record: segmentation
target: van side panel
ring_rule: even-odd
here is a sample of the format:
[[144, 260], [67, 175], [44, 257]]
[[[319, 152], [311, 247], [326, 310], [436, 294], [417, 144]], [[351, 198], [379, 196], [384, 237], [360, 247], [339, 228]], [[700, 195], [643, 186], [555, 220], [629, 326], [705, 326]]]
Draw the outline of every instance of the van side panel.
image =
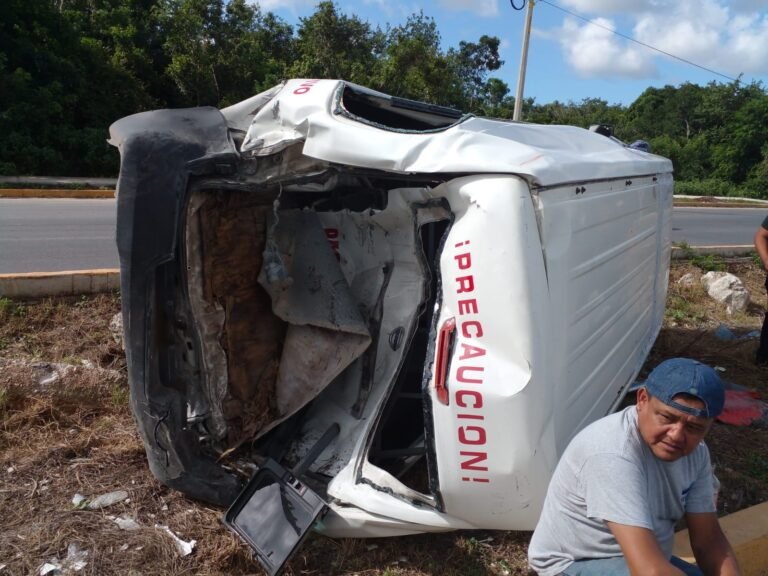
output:
[[548, 364], [556, 371], [552, 374], [557, 452], [561, 453], [573, 435], [585, 426], [613, 409], [636, 377], [659, 331], [663, 317], [668, 262], [672, 190], [671, 175], [638, 177], [545, 190], [538, 192], [538, 205], [551, 301], [552, 337]]

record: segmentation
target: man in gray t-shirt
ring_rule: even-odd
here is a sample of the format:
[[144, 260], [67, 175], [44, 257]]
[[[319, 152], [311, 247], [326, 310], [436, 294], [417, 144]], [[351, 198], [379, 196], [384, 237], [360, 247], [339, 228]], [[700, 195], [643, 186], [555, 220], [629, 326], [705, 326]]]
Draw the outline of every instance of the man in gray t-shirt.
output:
[[[719, 525], [715, 512], [713, 476], [708, 450], [702, 440], [724, 405], [724, 390], [718, 374], [709, 367], [694, 360], [678, 358], [663, 362], [649, 376], [644, 387], [638, 391], [637, 405], [606, 417], [585, 428], [570, 443], [557, 466], [548, 489], [541, 518], [532, 538], [529, 549], [529, 564], [540, 576], [616, 574], [679, 574], [740, 575], [734, 554]], [[698, 568], [671, 556], [675, 524], [684, 515], [686, 519]]]

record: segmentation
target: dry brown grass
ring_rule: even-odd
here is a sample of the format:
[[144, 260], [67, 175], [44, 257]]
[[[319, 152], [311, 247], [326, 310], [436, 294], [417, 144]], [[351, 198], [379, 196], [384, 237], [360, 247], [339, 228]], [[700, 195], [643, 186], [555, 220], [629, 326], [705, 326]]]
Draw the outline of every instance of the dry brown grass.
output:
[[[89, 552], [86, 568], [78, 574], [167, 575], [263, 574], [246, 547], [221, 524], [222, 511], [194, 502], [158, 484], [148, 470], [142, 444], [128, 407], [124, 361], [108, 330], [109, 319], [120, 307], [117, 296], [0, 304], [0, 550], [1, 574], [35, 575], [49, 558], [63, 559], [71, 542]], [[287, 576], [310, 575], [411, 576], [527, 574], [525, 555], [529, 534], [511, 532], [471, 531], [375, 540], [331, 540], [314, 534], [290, 564]], [[714, 327], [723, 322], [739, 333], [759, 327], [764, 302], [761, 273], [747, 262], [730, 265], [759, 299], [747, 313], [729, 318], [720, 305], [710, 302], [698, 285], [684, 289], [675, 283], [686, 272], [700, 273], [692, 265], [676, 263], [672, 270], [666, 324], [647, 362], [649, 368], [665, 358], [685, 355], [725, 368], [724, 377], [768, 395], [766, 374], [751, 363], [755, 340], [723, 342], [713, 336]], [[768, 430], [715, 425], [708, 440], [722, 485], [720, 511], [726, 513], [768, 499]], [[103, 510], [76, 510], [71, 501], [75, 493], [91, 497], [118, 489], [127, 490], [130, 499]], [[157, 524], [167, 525], [182, 538], [198, 540], [194, 554], [182, 559], [168, 536], [153, 527]], [[35, 361], [73, 364], [53, 383], [41, 386], [39, 379], [49, 368], [29, 364]], [[133, 517], [142, 527], [136, 531], [122, 531], [109, 516]], [[83, 367], [84, 359], [98, 368]]]

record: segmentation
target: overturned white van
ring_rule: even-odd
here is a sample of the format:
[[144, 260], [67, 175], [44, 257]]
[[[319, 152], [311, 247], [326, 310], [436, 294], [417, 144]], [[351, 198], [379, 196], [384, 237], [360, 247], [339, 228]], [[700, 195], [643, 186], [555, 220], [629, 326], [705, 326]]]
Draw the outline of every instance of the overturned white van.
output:
[[[468, 528], [533, 529], [552, 470], [568, 441], [581, 427], [613, 410], [638, 373], [662, 323], [670, 250], [672, 167], [670, 161], [581, 128], [510, 123], [461, 115], [453, 110], [391, 97], [339, 80], [292, 80], [227, 109], [158, 110], [124, 118], [111, 126], [112, 141], [123, 155], [118, 190], [118, 242], [132, 405], [155, 477], [190, 496], [224, 506], [231, 505], [254, 470], [276, 466], [299, 495], [308, 490], [324, 502], [309, 514], [309, 526], [328, 508], [321, 528], [331, 535], [380, 536]], [[254, 504], [252, 488], [229, 518], [232, 523], [268, 507]]]

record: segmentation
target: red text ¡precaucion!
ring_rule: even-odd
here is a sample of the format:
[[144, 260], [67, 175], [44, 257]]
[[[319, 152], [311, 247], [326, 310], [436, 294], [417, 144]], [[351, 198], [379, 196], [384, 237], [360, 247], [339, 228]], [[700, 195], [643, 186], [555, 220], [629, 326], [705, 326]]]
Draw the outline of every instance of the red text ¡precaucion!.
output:
[[487, 432], [485, 426], [483, 385], [485, 368], [483, 362], [487, 350], [482, 346], [484, 333], [479, 313], [478, 301], [475, 295], [475, 277], [473, 273], [470, 240], [455, 244], [456, 252], [453, 257], [457, 267], [454, 283], [457, 299], [458, 312], [457, 325], [459, 332], [459, 347], [454, 358], [456, 388], [453, 395], [457, 410], [455, 414], [457, 435], [459, 446], [459, 460], [463, 482], [489, 483], [488, 472]]

